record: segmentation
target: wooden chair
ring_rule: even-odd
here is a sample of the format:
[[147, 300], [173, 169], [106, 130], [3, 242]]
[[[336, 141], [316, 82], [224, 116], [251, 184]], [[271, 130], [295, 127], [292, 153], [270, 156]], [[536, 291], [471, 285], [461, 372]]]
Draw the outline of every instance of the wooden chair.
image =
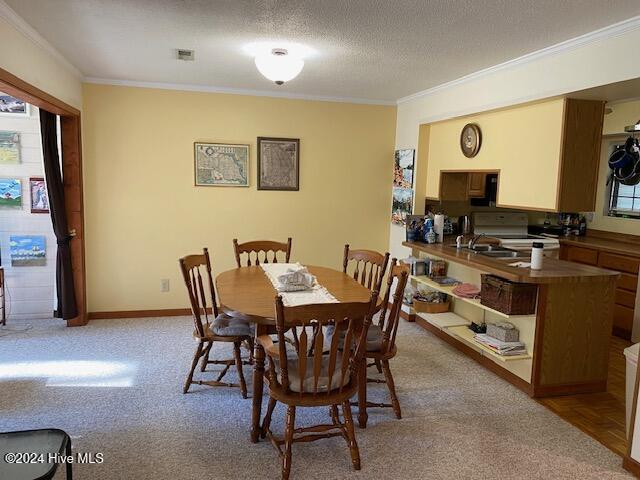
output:
[[[335, 303], [284, 307], [281, 297], [276, 297], [276, 318], [277, 344], [268, 335], [260, 336], [258, 340], [265, 350], [268, 360], [268, 368], [265, 375], [270, 397], [262, 428], [262, 436], [268, 436], [282, 458], [282, 480], [288, 479], [292, 461], [292, 443], [305, 442], [342, 435], [349, 446], [353, 468], [360, 470], [360, 460], [349, 399], [355, 394], [358, 388], [358, 372], [364, 360], [364, 342], [379, 293], [373, 292], [370, 301], [359, 303]], [[331, 423], [295, 429], [296, 407], [315, 407], [329, 405], [332, 419]], [[287, 404], [286, 425], [284, 438], [277, 438], [270, 430], [271, 417], [277, 402]], [[328, 326], [333, 326], [335, 330], [344, 333], [344, 348], [339, 348], [339, 334], [332, 337], [328, 354], [324, 354], [325, 332]], [[293, 326], [293, 343], [284, 333]], [[338, 409], [340, 404], [344, 421], [340, 420]]]
[[[258, 265], [261, 263], [270, 263], [269, 256], [271, 252], [271, 263], [278, 263], [277, 253], [282, 251], [285, 255], [285, 263], [289, 263], [291, 250], [292, 239], [288, 238], [286, 243], [271, 241], [252, 241], [239, 244], [237, 239], [233, 239], [236, 260], [238, 268], [242, 267], [241, 254], [246, 253], [247, 257], [246, 266], [252, 266], [252, 254], [254, 254], [254, 264]], [[262, 251], [262, 260], [259, 258]]]
[[[384, 374], [384, 380], [366, 378], [368, 383], [386, 383], [391, 397], [391, 404], [367, 402], [364, 398], [365, 412], [359, 412], [359, 418], [364, 417], [366, 427], [366, 407], [392, 407], [397, 418], [401, 420], [401, 407], [395, 389], [395, 383], [390, 369], [389, 362], [397, 353], [395, 342], [399, 321], [404, 291], [408, 280], [409, 272], [408, 266], [396, 263], [395, 257], [391, 262], [391, 267], [387, 281], [387, 289], [383, 300], [379, 318], [377, 323], [372, 324], [368, 331], [367, 337], [365, 357], [374, 361], [367, 367], [376, 366], [379, 372]], [[392, 306], [388, 307], [394, 282], [396, 282]]]
[[354, 279], [367, 288], [373, 291], [381, 292], [381, 287], [389, 259], [389, 254], [388, 252], [383, 255], [375, 251], [362, 249], [360, 250], [350, 250], [349, 243], [344, 246], [343, 271], [346, 274], [350, 263], [355, 266], [352, 274]]
[[[252, 363], [253, 339], [252, 329], [246, 320], [235, 318], [219, 312], [216, 299], [208, 250], [204, 247], [203, 254], [189, 255], [179, 259], [181, 269], [188, 292], [195, 328], [193, 335], [197, 342], [197, 348], [192, 363], [191, 368], [183, 389], [183, 393], [187, 393], [192, 383], [214, 386], [240, 387], [243, 398], [247, 398], [247, 389], [242, 366]], [[195, 369], [200, 358], [202, 358], [201, 371], [205, 371], [207, 364], [225, 365], [215, 381], [194, 381], [193, 377]], [[234, 358], [229, 360], [210, 360], [209, 355], [214, 342], [233, 343]], [[240, 385], [221, 381], [230, 367], [235, 364], [238, 373]], [[250, 361], [243, 361], [240, 348], [245, 341], [250, 350]], [[205, 270], [206, 277], [204, 281], [200, 270], [202, 266]], [[208, 297], [210, 301], [210, 307], [207, 302]]]

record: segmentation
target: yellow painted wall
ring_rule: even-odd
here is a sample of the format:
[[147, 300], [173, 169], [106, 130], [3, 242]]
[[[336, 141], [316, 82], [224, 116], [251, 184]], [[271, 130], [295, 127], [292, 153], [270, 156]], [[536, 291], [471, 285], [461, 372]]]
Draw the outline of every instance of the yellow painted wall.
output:
[[637, 123], [640, 118], [640, 100], [631, 100], [633, 101], [619, 102], [611, 104], [607, 104], [607, 107], [612, 109], [612, 112], [605, 115], [603, 125], [603, 135], [619, 134], [618, 133], [624, 134], [624, 127], [630, 125]]
[[[549, 101], [449, 120], [431, 125], [426, 184], [426, 197], [439, 197], [439, 171], [447, 170], [500, 169], [498, 205], [533, 208], [555, 210], [563, 113], [563, 99]], [[477, 123], [482, 131], [482, 145], [477, 157], [467, 158], [462, 154], [459, 144], [460, 133], [466, 123]]]
[[[214, 269], [219, 272], [234, 267], [232, 239], [293, 239], [292, 261], [340, 268], [344, 243], [384, 251], [388, 247], [396, 107], [309, 101], [84, 84], [83, 119], [88, 299], [89, 312], [187, 307], [188, 303], [176, 260], [207, 245], [213, 253]], [[195, 141], [251, 143], [250, 187], [193, 187], [193, 145]], [[256, 136], [300, 137], [300, 192], [256, 191]], [[171, 292], [160, 294], [160, 278], [170, 278]]]

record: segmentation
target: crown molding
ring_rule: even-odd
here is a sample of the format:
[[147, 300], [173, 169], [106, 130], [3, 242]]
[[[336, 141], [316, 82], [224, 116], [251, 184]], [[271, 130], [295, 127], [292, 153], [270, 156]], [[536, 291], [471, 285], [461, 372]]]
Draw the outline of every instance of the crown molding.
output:
[[0, 17], [7, 21], [11, 26], [38, 46], [48, 52], [76, 77], [80, 79], [83, 77], [82, 72], [65, 57], [50, 43], [43, 37], [20, 16], [3, 0], [0, 0]]
[[83, 78], [84, 83], [107, 85], [170, 90], [241, 95], [252, 96], [257, 96], [303, 100], [330, 102], [374, 105], [389, 106], [395, 106], [397, 102], [390, 100], [381, 100], [347, 97], [340, 97], [293, 93], [289, 92], [279, 92], [247, 89], [190, 84], [152, 82], [102, 78], [88, 77]]
[[565, 53], [602, 40], [608, 38], [615, 37], [640, 28], [640, 16], [635, 16], [623, 21], [556, 44], [524, 55], [516, 58], [478, 71], [459, 78], [401, 98], [397, 100], [397, 104], [405, 103], [420, 98], [426, 97], [441, 91], [485, 77], [503, 70], [515, 68], [535, 61], [543, 58]]

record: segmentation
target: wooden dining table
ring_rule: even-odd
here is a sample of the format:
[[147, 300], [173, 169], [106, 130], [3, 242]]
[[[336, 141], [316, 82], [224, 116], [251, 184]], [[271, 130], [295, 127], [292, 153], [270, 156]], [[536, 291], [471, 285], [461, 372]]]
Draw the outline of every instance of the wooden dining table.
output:
[[[256, 326], [255, 332], [256, 336], [275, 333], [275, 299], [278, 293], [260, 266], [246, 266], [223, 272], [216, 277], [216, 287], [221, 308], [229, 314], [246, 318]], [[368, 302], [371, 297], [371, 291], [341, 271], [319, 266], [307, 266], [310, 273], [316, 276], [318, 283], [324, 287], [341, 302]], [[264, 382], [265, 360], [265, 351], [257, 340], [254, 347], [254, 370], [253, 374], [252, 399], [251, 441], [254, 443], [258, 442], [261, 431], [260, 423]], [[366, 363], [362, 362], [359, 377], [358, 405], [366, 405]], [[366, 408], [359, 408], [358, 423], [362, 428], [366, 427], [367, 419]]]

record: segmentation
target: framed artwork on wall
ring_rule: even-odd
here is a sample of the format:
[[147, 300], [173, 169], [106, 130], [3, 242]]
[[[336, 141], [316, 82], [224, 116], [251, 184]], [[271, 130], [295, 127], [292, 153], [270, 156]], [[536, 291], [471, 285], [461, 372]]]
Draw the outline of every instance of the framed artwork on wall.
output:
[[406, 217], [412, 213], [413, 201], [413, 190], [415, 157], [415, 149], [402, 149], [395, 151], [394, 164], [394, 174], [392, 200], [392, 215], [391, 217], [392, 223], [399, 225], [405, 225], [406, 221]]
[[20, 208], [22, 205], [22, 189], [21, 180], [16, 178], [0, 178], [0, 207], [5, 208], [5, 207], [12, 208]]
[[299, 191], [299, 157], [300, 139], [282, 138], [258, 137], [258, 190]]
[[20, 133], [9, 131], [0, 131], [0, 164], [14, 165], [20, 163]]
[[40, 177], [31, 177], [29, 181], [31, 208], [31, 213], [49, 213], [49, 201], [44, 178]]
[[30, 105], [24, 101], [7, 94], [0, 92], [0, 116], [30, 116]]
[[46, 236], [18, 235], [15, 236], [10, 236], [10, 255], [12, 267], [31, 266], [46, 266]]
[[240, 144], [202, 143], [195, 142], [194, 147], [195, 186], [249, 186], [249, 167], [250, 145]]

